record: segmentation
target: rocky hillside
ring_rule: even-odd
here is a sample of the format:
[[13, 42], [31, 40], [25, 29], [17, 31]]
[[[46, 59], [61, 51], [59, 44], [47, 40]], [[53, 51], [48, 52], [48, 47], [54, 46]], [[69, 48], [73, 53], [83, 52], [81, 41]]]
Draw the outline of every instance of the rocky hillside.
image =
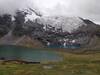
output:
[[10, 45], [20, 45], [30, 47], [46, 47], [51, 46], [60, 48], [79, 47], [83, 47], [87, 46], [91, 44], [93, 44], [92, 40], [95, 40], [94, 36], [99, 38], [100, 36], [100, 25], [98, 25], [89, 20], [78, 17], [71, 17], [59, 16], [55, 16], [49, 17], [51, 16], [45, 17], [36, 18], [34, 21], [28, 20], [26, 22], [25, 18], [28, 13], [23, 11], [16, 11], [16, 15], [14, 17], [13, 15], [14, 20], [12, 20], [12, 16], [9, 14], [5, 14], [0, 16], [0, 37], [1, 35], [0, 41], [0, 45], [5, 45], [3, 44]]

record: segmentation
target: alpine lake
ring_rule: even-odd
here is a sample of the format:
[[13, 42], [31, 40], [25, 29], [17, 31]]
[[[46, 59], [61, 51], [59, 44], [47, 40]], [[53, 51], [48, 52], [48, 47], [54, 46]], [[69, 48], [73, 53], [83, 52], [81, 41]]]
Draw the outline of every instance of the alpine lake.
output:
[[54, 62], [61, 61], [62, 60], [62, 56], [61, 58], [60, 55], [55, 52], [57, 51], [52, 51], [48, 50], [50, 51], [46, 50], [36, 49], [23, 47], [19, 46], [4, 45], [3, 45], [1, 46], [0, 47], [0, 60], [16, 60], [28, 62]]

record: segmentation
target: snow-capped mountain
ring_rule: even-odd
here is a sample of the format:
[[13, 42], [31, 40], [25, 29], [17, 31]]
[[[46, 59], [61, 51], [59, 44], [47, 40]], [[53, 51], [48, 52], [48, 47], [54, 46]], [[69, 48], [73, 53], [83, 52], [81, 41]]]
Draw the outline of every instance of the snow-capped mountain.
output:
[[53, 28], [54, 26], [57, 30], [57, 28], [62, 28], [62, 29], [64, 32], [68, 31], [66, 32], [71, 32], [79, 27], [83, 25], [87, 25], [86, 24], [81, 18], [77, 17], [70, 17], [60, 16], [56, 17], [58, 16], [54, 17], [56, 16], [49, 17], [51, 16], [48, 16], [44, 17], [38, 18], [38, 22], [44, 25], [44, 26], [48, 25], [46, 26], [51, 25]]
[[[61, 15], [57, 16], [45, 16], [40, 13], [37, 11], [33, 9], [29, 8], [27, 10], [29, 11], [24, 11], [28, 13], [28, 14], [27, 15], [29, 16], [26, 17], [27, 21], [29, 18], [29, 20], [33, 20], [34, 22], [37, 21], [39, 23], [44, 25], [44, 29], [46, 29], [47, 26], [50, 26], [55, 28], [55, 30], [60, 29], [62, 29], [63, 32], [75, 33], [73, 32], [78, 31], [91, 31], [93, 27], [95, 31], [98, 27], [98, 25], [87, 19], [84, 19], [80, 17], [75, 17], [69, 16], [71, 17], [67, 16], [59, 16]], [[29, 14], [30, 12], [32, 13], [30, 14]], [[32, 18], [33, 17], [35, 18]]]
[[[28, 36], [33, 39], [35, 39], [42, 43], [44, 47], [45, 46], [49, 46], [47, 45], [53, 46], [57, 46], [58, 48], [58, 46], [62, 48], [67, 46], [71, 46], [74, 45], [79, 47], [81, 45], [85, 45], [89, 44], [89, 43], [93, 37], [93, 35], [94, 37], [97, 33], [99, 37], [100, 26], [96, 24], [89, 20], [78, 17], [74, 17], [60, 16], [44, 16], [38, 13], [33, 10], [30, 11], [34, 11], [32, 13], [34, 12], [37, 17], [36, 19], [32, 19], [35, 21], [30, 20], [30, 19], [26, 21], [25, 20], [25, 16], [28, 15], [35, 17], [32, 14], [26, 11], [19, 11], [17, 12], [15, 18], [14, 16], [15, 20], [16, 21], [12, 21], [12, 20], [8, 23], [8, 21], [8, 20], [12, 18], [8, 15], [6, 15], [7, 19], [6, 21], [5, 19], [5, 17], [1, 17], [1, 22], [0, 28], [1, 28], [0, 32], [2, 35], [1, 40], [1, 44], [5, 43], [3, 44], [15, 43], [20, 41], [20, 39], [23, 40], [24, 36]], [[9, 31], [5, 31], [7, 26], [8, 29], [9, 27]], [[9, 36], [8, 36], [10, 31], [12, 31], [11, 35]], [[9, 26], [6, 25], [11, 25], [11, 29]], [[18, 35], [18, 39], [16, 38]], [[5, 21], [2, 22], [2, 20], [3, 20]], [[34, 43], [33, 41], [32, 44]], [[4, 14], [3, 16], [5, 16]], [[6, 22], [7, 22], [6, 24], [5, 22]], [[5, 27], [2, 27], [3, 26]], [[5, 32], [7, 33], [4, 33]]]

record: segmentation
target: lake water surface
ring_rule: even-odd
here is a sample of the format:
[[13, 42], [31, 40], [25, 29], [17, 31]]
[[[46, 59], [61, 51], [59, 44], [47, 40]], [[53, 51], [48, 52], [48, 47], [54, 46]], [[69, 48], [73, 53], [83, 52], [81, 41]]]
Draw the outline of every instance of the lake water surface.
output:
[[49, 51], [37, 49], [28, 48], [17, 46], [0, 46], [0, 59], [9, 60], [20, 60], [30, 62], [38, 62], [51, 61], [49, 62], [54, 61], [58, 61], [62, 60], [62, 56], [61, 58], [59, 54], [56, 53], [58, 52], [53, 51]]

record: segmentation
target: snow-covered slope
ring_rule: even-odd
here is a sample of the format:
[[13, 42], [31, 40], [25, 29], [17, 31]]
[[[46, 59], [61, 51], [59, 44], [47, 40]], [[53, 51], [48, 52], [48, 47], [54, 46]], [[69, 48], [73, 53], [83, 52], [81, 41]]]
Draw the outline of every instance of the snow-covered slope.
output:
[[62, 27], [63, 31], [66, 32], [64, 31], [71, 32], [79, 27], [79, 26], [86, 25], [83, 21], [83, 20], [78, 17], [68, 17], [62, 16], [56, 17], [58, 16], [51, 16], [53, 17], [49, 16], [45, 16], [47, 17], [42, 17], [37, 20], [44, 25], [50, 25], [56, 28], [58, 28]]

